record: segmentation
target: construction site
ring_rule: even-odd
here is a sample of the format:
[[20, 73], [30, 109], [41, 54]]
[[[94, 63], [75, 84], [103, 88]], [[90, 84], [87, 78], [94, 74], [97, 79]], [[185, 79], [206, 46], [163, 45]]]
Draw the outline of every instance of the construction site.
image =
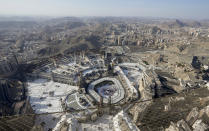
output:
[[[96, 53], [91, 51], [87, 52], [81, 51], [68, 56], [59, 55], [47, 59], [28, 61], [26, 65], [16, 60], [17, 68], [13, 69], [10, 65], [6, 66], [4, 63], [4, 69], [11, 68], [12, 75], [17, 77], [24, 76], [22, 81], [18, 81], [13, 77], [13, 83], [5, 79], [1, 79], [1, 86], [4, 86], [3, 90], [0, 95], [4, 101], [10, 103], [9, 107], [12, 107], [14, 111], [7, 111], [11, 116], [1, 118], [0, 130], [14, 130], [12, 129], [23, 130], [63, 130], [108, 130], [124, 131], [131, 130], [149, 130], [153, 129], [170, 131], [173, 128], [182, 128], [186, 130], [190, 129], [190, 127], [199, 129], [200, 125], [206, 128], [207, 120], [201, 114], [201, 121], [191, 123], [193, 117], [198, 120], [197, 116], [189, 116], [193, 110], [203, 112], [208, 110], [206, 106], [208, 102], [207, 92], [209, 92], [207, 82], [202, 81], [193, 85], [190, 85], [181, 80], [176, 78], [158, 66], [149, 65], [134, 54], [127, 53], [128, 47], [112, 46], [114, 47], [105, 47]], [[202, 104], [194, 106], [190, 106], [191, 99], [196, 102], [200, 100]], [[23, 75], [13, 75], [19, 72], [27, 72]], [[201, 98], [192, 95], [199, 95], [202, 94]], [[188, 91], [195, 92], [194, 94], [188, 92]], [[174, 107], [180, 107], [178, 110]], [[4, 112], [9, 108], [5, 108]], [[17, 113], [21, 116], [15, 115]]]

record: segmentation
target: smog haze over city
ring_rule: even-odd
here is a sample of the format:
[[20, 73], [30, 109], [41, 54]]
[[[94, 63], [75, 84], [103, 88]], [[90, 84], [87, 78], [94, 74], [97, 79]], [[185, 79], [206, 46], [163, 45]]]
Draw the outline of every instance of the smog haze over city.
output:
[[209, 13], [209, 1], [205, 0], [0, 0], [0, 131], [120, 131], [209, 131], [209, 126]]

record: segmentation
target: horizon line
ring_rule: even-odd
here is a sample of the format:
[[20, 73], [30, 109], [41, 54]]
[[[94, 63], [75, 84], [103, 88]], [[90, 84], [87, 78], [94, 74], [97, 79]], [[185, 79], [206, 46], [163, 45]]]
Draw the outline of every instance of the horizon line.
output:
[[62, 15], [64, 16], [58, 15], [34, 15], [36, 14], [31, 15], [27, 15], [21, 14], [23, 15], [17, 14], [19, 15], [11, 14], [0, 14], [0, 17], [9, 17], [7, 18], [15, 17], [19, 17], [19, 18], [23, 17], [34, 18], [39, 18], [37, 17], [41, 18], [45, 17], [52, 18], [64, 18], [69, 17], [82, 18], [86, 18], [90, 17], [95, 18], [112, 18], [110, 17], [115, 18], [143, 18], [147, 19], [145, 18], [154, 19], [168, 19], [175, 20], [173, 19], [189, 20], [209, 20], [209, 18], [191, 18], [175, 17], [171, 17], [155, 16], [127, 16], [111, 15]]

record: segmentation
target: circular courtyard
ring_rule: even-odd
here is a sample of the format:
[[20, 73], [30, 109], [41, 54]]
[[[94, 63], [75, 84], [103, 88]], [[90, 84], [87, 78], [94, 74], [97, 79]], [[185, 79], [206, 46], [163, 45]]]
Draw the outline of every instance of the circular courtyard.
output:
[[93, 97], [95, 101], [99, 102], [103, 101], [102, 102], [106, 104], [109, 103], [113, 104], [117, 103], [122, 100], [125, 96], [125, 92], [123, 87], [119, 80], [115, 79], [117, 78], [104, 77], [104, 78], [99, 79], [89, 84], [88, 89], [89, 94]]

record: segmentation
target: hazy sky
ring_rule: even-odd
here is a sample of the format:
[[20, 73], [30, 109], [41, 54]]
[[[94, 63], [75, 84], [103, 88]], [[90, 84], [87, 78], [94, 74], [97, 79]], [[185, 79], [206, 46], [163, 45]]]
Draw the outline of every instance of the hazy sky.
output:
[[32, 15], [55, 16], [146, 16], [159, 17], [182, 18], [194, 18], [209, 19], [209, 0], [0, 0], [0, 15]]

